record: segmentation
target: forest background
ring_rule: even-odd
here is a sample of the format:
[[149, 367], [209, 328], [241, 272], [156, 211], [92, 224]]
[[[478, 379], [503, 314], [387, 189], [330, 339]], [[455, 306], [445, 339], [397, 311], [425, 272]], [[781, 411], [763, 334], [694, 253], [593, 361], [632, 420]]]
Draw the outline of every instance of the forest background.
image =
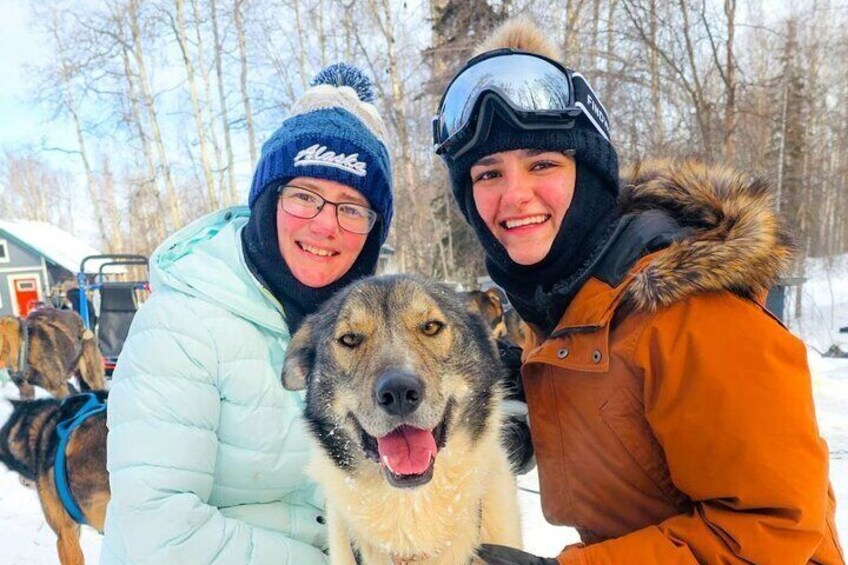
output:
[[[103, 252], [150, 253], [168, 234], [209, 211], [244, 202], [262, 143], [280, 124], [291, 105], [321, 66], [344, 60], [363, 67], [375, 79], [377, 104], [389, 128], [396, 189], [395, 221], [390, 236], [396, 269], [456, 281], [471, 287], [484, 272], [481, 250], [454, 207], [445, 170], [432, 151], [430, 121], [445, 85], [486, 32], [511, 15], [528, 13], [562, 48], [566, 65], [584, 72], [609, 111], [614, 141], [623, 164], [650, 157], [696, 156], [711, 162], [724, 162], [770, 179], [777, 191], [779, 207], [792, 221], [802, 250], [792, 276], [804, 277], [805, 257], [829, 257], [848, 252], [848, 4], [843, 0], [556, 0], [31, 0], [0, 0], [0, 19], [13, 22], [39, 53], [21, 59], [19, 80], [24, 83], [13, 104], [5, 104], [0, 90], [0, 166], [0, 218], [48, 221], [82, 235]], [[20, 122], [20, 108], [32, 109], [37, 118], [10, 132]], [[3, 58], [20, 56], [6, 34]]]

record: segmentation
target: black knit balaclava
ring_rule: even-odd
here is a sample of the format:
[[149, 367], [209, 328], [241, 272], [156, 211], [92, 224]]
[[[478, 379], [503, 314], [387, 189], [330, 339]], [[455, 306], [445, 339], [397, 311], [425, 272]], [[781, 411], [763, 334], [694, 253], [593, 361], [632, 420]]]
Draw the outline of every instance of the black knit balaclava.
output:
[[283, 258], [279, 248], [276, 212], [279, 193], [274, 188], [262, 192], [254, 203], [249, 220], [242, 232], [242, 242], [246, 260], [251, 271], [282, 305], [290, 333], [294, 333], [299, 327], [305, 317], [314, 312], [335, 293], [357, 279], [369, 276], [375, 271], [379, 255], [381, 226], [376, 225], [369, 234], [362, 251], [350, 270], [337, 280], [327, 286], [316, 288], [306, 286], [296, 279]]
[[[590, 128], [580, 125], [568, 130], [521, 131], [495, 115], [488, 138], [459, 160], [448, 163], [454, 193], [460, 208], [475, 231], [485, 251], [487, 269], [494, 282], [503, 288], [522, 319], [536, 325], [547, 334], [553, 330], [577, 290], [573, 282], [579, 279], [612, 232], [617, 219], [616, 202], [618, 191], [618, 163], [616, 151], [609, 142]], [[471, 187], [470, 168], [480, 157], [517, 149], [536, 149], [556, 151], [573, 151], [576, 162], [575, 190], [571, 203], [547, 256], [537, 264], [525, 266], [510, 260], [506, 250], [496, 239], [477, 212]]]

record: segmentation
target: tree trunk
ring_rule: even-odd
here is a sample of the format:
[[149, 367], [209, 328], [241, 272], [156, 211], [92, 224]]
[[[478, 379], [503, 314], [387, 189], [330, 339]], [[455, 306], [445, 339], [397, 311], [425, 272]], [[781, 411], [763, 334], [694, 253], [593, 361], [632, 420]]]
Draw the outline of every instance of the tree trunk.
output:
[[580, 38], [579, 34], [581, 15], [585, 0], [567, 0], [564, 15], [564, 54], [566, 63], [573, 68], [579, 69], [582, 68], [584, 61], [581, 60]]
[[[437, 225], [429, 200], [422, 199], [415, 173], [415, 164], [408, 127], [409, 118], [406, 108], [407, 97], [400, 71], [398, 58], [395, 45], [393, 14], [388, 0], [381, 0], [379, 5], [374, 1], [369, 1], [374, 20], [378, 23], [386, 45], [391, 97], [384, 97], [389, 103], [391, 120], [397, 134], [396, 138], [400, 147], [401, 184], [412, 205], [412, 209], [422, 219], [426, 218], [425, 223], [431, 226]], [[423, 225], [421, 229], [405, 230], [397, 236], [407, 240], [404, 250], [415, 251], [415, 264], [417, 272], [429, 272], [431, 263], [423, 252], [430, 244], [421, 237], [426, 230]], [[440, 257], [446, 257], [442, 244], [441, 238], [436, 238], [436, 244]], [[443, 263], [443, 268], [447, 270], [447, 265]]]
[[725, 121], [724, 158], [728, 163], [732, 163], [735, 155], [735, 135], [737, 115], [736, 106], [736, 80], [734, 48], [736, 0], [725, 0], [724, 9], [727, 20], [728, 37], [726, 47], [726, 90]]
[[254, 131], [253, 117], [250, 98], [247, 85], [247, 71], [248, 67], [243, 15], [241, 11], [244, 0], [234, 0], [234, 7], [233, 16], [237, 35], [240, 66], [240, 83], [242, 99], [245, 111], [245, 119], [248, 135], [250, 156], [251, 158], [251, 169], [255, 168], [257, 160], [257, 150]]
[[327, 60], [327, 44], [328, 40], [326, 32], [325, 15], [325, 0], [319, 0], [317, 11], [317, 20], [319, 40], [320, 58], [320, 62], [321, 68], [325, 68], [328, 65]]
[[175, 0], [176, 20], [175, 33], [182, 56], [191, 102], [193, 115], [199, 143], [200, 160], [203, 173], [203, 177], [210, 206], [213, 210], [218, 208], [218, 197], [210, 162], [205, 132], [195, 78], [195, 69], [188, 48], [185, 25], [184, 0]]
[[708, 107], [705, 101], [704, 90], [699, 73], [695, 50], [692, 39], [692, 31], [689, 19], [689, 10], [687, 6], [687, 0], [679, 0], [679, 5], [683, 19], [683, 27], [682, 31], [685, 42], [687, 61], [691, 75], [693, 100], [696, 112], [696, 117], [701, 134], [703, 148], [705, 156], [709, 160], [712, 153], [712, 137], [710, 131], [710, 123]]
[[238, 199], [234, 168], [234, 159], [231, 135], [231, 129], [228, 114], [227, 102], [225, 94], [221, 55], [223, 47], [219, 32], [217, 14], [216, 0], [211, 0], [209, 8], [213, 32], [215, 55], [215, 62], [218, 96], [221, 112], [221, 119], [223, 127], [226, 154], [227, 158], [226, 171], [227, 169], [229, 192], [229, 205], [235, 205]]
[[[222, 161], [222, 154], [217, 132], [216, 120], [213, 109], [214, 107], [210, 79], [211, 70], [207, 67], [204, 56], [205, 50], [201, 23], [202, 17], [199, 0], [191, 0], [195, 24], [195, 32], [197, 47], [198, 66], [203, 83], [204, 97], [204, 102], [202, 110], [203, 123], [208, 125], [208, 130], [212, 147], [212, 152], [215, 157], [215, 171], [217, 175], [217, 198], [219, 203], [228, 206], [234, 204], [234, 200], [230, 200], [230, 191], [225, 180], [225, 167]], [[214, 0], [209, 0], [213, 3], [211, 7], [215, 7]]]
[[101, 184], [102, 188], [101, 193], [103, 201], [103, 208], [110, 227], [110, 238], [105, 242], [109, 253], [125, 253], [130, 251], [125, 246], [123, 234], [123, 222], [119, 209], [115, 187], [114, 179], [108, 158], [104, 158], [102, 163]]
[[170, 165], [158, 121], [157, 114], [146, 69], [141, 42], [141, 32], [138, 20], [138, 9], [137, 0], [132, 0], [128, 6], [128, 13], [132, 38], [133, 53], [139, 76], [139, 85], [141, 89], [142, 102], [147, 112], [153, 135], [153, 141], [156, 147], [160, 165], [164, 179], [168, 198], [168, 205], [173, 231], [183, 226], [183, 221], [178, 194], [171, 174]]
[[295, 30], [298, 44], [300, 47], [297, 51], [297, 58], [299, 67], [301, 87], [304, 91], [307, 86], [309, 74], [306, 62], [306, 52], [309, 45], [303, 28], [300, 10], [300, 0], [295, 0], [292, 2], [295, 18]]
[[132, 121], [130, 126], [135, 125], [136, 132], [142, 145], [142, 150], [147, 176], [141, 179], [138, 190], [142, 195], [149, 194], [156, 204], [157, 211], [155, 229], [158, 241], [164, 239], [165, 230], [162, 212], [163, 210], [154, 160], [153, 150], [144, 128], [143, 118], [130, 62], [130, 54], [126, 45], [121, 50], [124, 73], [127, 84], [127, 93], [129, 100]]
[[649, 7], [649, 32], [651, 41], [651, 45], [649, 49], [649, 65], [651, 96], [651, 100], [654, 118], [654, 138], [653, 149], [661, 149], [665, 143], [665, 133], [662, 105], [660, 68], [659, 65], [659, 54], [656, 47], [658, 40], [658, 27], [657, 0], [651, 0]]
[[784, 197], [783, 192], [783, 184], [784, 180], [786, 139], [787, 135], [788, 101], [789, 96], [788, 91], [789, 89], [788, 78], [784, 78], [783, 83], [783, 90], [779, 128], [778, 168], [777, 173], [776, 196], [777, 210], [781, 212]]
[[116, 245], [121, 248], [123, 244], [119, 229], [114, 233], [105, 225], [100, 198], [98, 196], [97, 184], [90, 163], [80, 118], [77, 109], [76, 103], [70, 83], [66, 74], [67, 68], [63, 62], [62, 69], [65, 93], [65, 102], [66, 108], [72, 119], [77, 140], [80, 159], [83, 165], [86, 181], [86, 189], [93, 208], [92, 212], [96, 221], [99, 235], [102, 242], [111, 247], [112, 238], [117, 239]]

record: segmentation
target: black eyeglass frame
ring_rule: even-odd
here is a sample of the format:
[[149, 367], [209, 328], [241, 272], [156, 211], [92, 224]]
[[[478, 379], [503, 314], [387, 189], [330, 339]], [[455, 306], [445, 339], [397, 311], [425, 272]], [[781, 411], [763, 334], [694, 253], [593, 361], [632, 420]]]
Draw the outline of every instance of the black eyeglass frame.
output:
[[[290, 184], [282, 184], [277, 189], [279, 205], [282, 207], [283, 211], [292, 216], [302, 219], [313, 219], [321, 213], [326, 204], [331, 204], [335, 209], [335, 214], [336, 220], [340, 228], [346, 231], [360, 235], [365, 235], [369, 234], [381, 219], [381, 215], [376, 211], [360, 203], [342, 201], [336, 202], [329, 200], [313, 190], [301, 186]], [[321, 202], [312, 216], [302, 216], [287, 210], [284, 204], [284, 194], [287, 188], [294, 188], [308, 193], [318, 198]], [[363, 232], [352, 230], [344, 226], [339, 215], [339, 207], [343, 205], [353, 206], [366, 212], [365, 216], [370, 219], [367, 231]]]

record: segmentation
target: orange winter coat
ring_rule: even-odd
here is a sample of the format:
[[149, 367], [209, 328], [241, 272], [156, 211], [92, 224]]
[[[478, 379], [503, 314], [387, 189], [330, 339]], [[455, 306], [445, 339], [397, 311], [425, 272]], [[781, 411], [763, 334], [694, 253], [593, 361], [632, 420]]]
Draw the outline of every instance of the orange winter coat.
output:
[[708, 169], [691, 164], [678, 168], [665, 164], [640, 170], [622, 196], [631, 209], [688, 209], [689, 234], [669, 247], [642, 257], [613, 282], [590, 278], [574, 297], [554, 332], [544, 340], [534, 337], [525, 349], [522, 372], [538, 466], [543, 510], [548, 522], [576, 527], [584, 543], [566, 548], [557, 559], [564, 564], [844, 563], [834, 524], [834, 497], [828, 481], [828, 449], [817, 428], [805, 347], [755, 299], [781, 266], [789, 252], [763, 187], [720, 169]]

